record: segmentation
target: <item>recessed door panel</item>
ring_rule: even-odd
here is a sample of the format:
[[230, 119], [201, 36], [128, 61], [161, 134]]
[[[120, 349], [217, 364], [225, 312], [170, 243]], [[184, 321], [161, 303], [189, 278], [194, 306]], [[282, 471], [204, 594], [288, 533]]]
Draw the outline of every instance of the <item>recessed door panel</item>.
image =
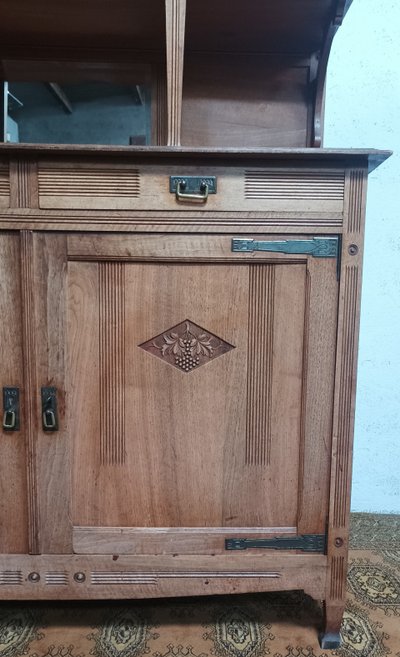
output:
[[304, 354], [307, 295], [307, 264], [231, 263], [147, 263], [105, 262], [68, 262], [69, 427], [73, 448], [73, 524], [78, 527], [205, 528], [254, 527], [297, 528], [298, 493], [302, 440], [302, 402], [304, 391]]

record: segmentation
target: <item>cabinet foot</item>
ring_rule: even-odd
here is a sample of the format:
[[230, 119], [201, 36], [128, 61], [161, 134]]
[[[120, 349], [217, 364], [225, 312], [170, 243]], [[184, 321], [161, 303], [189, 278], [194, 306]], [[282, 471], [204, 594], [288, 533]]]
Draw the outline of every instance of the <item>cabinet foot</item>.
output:
[[340, 629], [343, 618], [343, 614], [345, 609], [345, 601], [343, 600], [338, 604], [332, 604], [332, 601], [328, 599], [324, 601], [324, 625], [323, 630], [319, 636], [320, 644], [322, 649], [335, 649], [340, 647], [341, 643]]
[[335, 649], [340, 647], [341, 643], [341, 638], [339, 632], [327, 632], [319, 635], [319, 640], [321, 649]]

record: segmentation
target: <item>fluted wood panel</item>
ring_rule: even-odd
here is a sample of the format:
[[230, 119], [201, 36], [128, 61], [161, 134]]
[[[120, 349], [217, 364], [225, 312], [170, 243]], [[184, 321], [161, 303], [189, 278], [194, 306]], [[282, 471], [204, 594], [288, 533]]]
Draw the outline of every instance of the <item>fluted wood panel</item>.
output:
[[264, 465], [270, 462], [272, 410], [273, 350], [274, 296], [275, 269], [273, 265], [254, 265], [249, 268], [249, 323], [247, 400], [246, 463], [250, 465]]
[[132, 197], [137, 198], [140, 194], [140, 177], [137, 169], [131, 169], [85, 167], [78, 168], [54, 167], [48, 167], [44, 165], [39, 165], [38, 175], [39, 191], [39, 197], [59, 195], [63, 196], [92, 197]]
[[344, 278], [343, 326], [343, 339], [340, 357], [341, 361], [339, 381], [338, 424], [337, 449], [334, 492], [333, 523], [336, 528], [346, 526], [348, 500], [347, 493], [350, 461], [351, 457], [352, 429], [352, 419], [353, 411], [352, 402], [354, 390], [354, 378], [353, 374], [356, 356], [355, 352], [357, 319], [357, 307], [359, 280], [359, 269], [357, 265], [345, 267]]
[[13, 165], [16, 185], [16, 195], [15, 204], [17, 207], [26, 208], [30, 206], [31, 197], [30, 192], [30, 176], [31, 166], [30, 162], [23, 160], [19, 160]]
[[68, 585], [69, 581], [69, 576], [67, 572], [59, 571], [55, 571], [53, 572], [46, 572], [45, 579], [46, 585], [55, 586], [64, 586]]
[[258, 572], [232, 572], [226, 571], [214, 572], [206, 571], [208, 573], [192, 571], [185, 571], [178, 573], [158, 572], [155, 574], [151, 572], [145, 573], [138, 573], [134, 571], [113, 571], [95, 571], [91, 573], [91, 584], [96, 585], [150, 585], [157, 586], [160, 580], [169, 579], [221, 579], [225, 578], [236, 579], [249, 578], [274, 579], [278, 579], [283, 575], [279, 572], [268, 572], [264, 571]]
[[18, 207], [26, 208], [30, 206], [30, 182], [29, 178], [30, 174], [30, 165], [27, 161], [19, 160], [17, 164], [18, 178]]
[[168, 118], [168, 145], [173, 146], [180, 145], [181, 135], [182, 98], [183, 76], [184, 50], [186, 8], [186, 0], [166, 0], [166, 33], [167, 55], [167, 108]]
[[37, 172], [37, 166], [36, 162], [30, 159], [19, 158], [10, 160], [10, 206], [14, 208], [38, 208]]
[[0, 164], [0, 196], [9, 196], [10, 190], [9, 173], [9, 169], [8, 165]]
[[321, 200], [343, 200], [345, 178], [343, 172], [326, 172], [322, 171], [304, 172], [298, 171], [294, 172], [286, 171], [258, 170], [245, 170], [245, 199], [266, 199], [277, 200], [281, 199], [302, 200], [316, 199]]
[[350, 170], [350, 181], [348, 219], [348, 231], [351, 233], [359, 233], [361, 229], [361, 225], [364, 211], [363, 204], [363, 191], [365, 183], [366, 173], [361, 169]]
[[10, 189], [9, 172], [9, 168], [8, 164], [1, 163], [0, 166], [0, 208], [8, 208], [10, 204]]
[[166, 145], [168, 141], [167, 126], [167, 94], [166, 71], [160, 67], [153, 67], [153, 74], [152, 101], [152, 145]]
[[122, 465], [125, 460], [125, 286], [124, 265], [120, 263], [112, 263], [106, 262], [99, 264], [99, 300], [100, 310], [99, 317], [100, 325], [99, 329], [100, 341], [100, 437], [101, 441], [100, 448], [102, 464]]
[[345, 570], [346, 566], [346, 560], [344, 556], [332, 557], [331, 564], [330, 593], [331, 600], [340, 600], [343, 598], [345, 591], [346, 574]]
[[0, 586], [17, 586], [23, 584], [23, 578], [21, 570], [5, 570], [0, 572]]

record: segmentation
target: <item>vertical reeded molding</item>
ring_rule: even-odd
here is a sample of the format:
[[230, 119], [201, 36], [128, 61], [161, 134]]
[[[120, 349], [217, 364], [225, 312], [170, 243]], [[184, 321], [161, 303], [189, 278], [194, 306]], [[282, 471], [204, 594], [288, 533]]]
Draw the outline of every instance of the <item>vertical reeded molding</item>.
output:
[[328, 572], [325, 604], [326, 622], [326, 632], [339, 636], [340, 625], [345, 607], [350, 504], [351, 479], [355, 402], [361, 283], [365, 206], [366, 196], [367, 170], [360, 167], [348, 170], [346, 177], [346, 187], [344, 221], [344, 228], [342, 237], [337, 342], [331, 464], [331, 485], [328, 527]]
[[167, 96], [166, 73], [164, 69], [160, 66], [153, 66], [153, 75], [152, 98], [154, 98], [154, 102], [152, 102], [152, 144], [161, 146], [166, 145], [168, 140], [167, 129]]
[[349, 178], [350, 178], [349, 182], [348, 219], [348, 233], [360, 233], [362, 224], [363, 214], [363, 192], [366, 174], [362, 169], [355, 169], [350, 171]]
[[273, 355], [274, 302], [275, 280], [275, 269], [273, 265], [250, 265], [249, 270], [249, 324], [248, 347], [247, 400], [246, 439], [246, 450], [245, 461], [247, 465], [266, 465], [270, 464], [271, 448]]
[[346, 575], [345, 570], [346, 564], [344, 556], [339, 556], [331, 558], [331, 567], [330, 590], [330, 595], [332, 600], [340, 600], [344, 598], [345, 592], [345, 587]]
[[100, 305], [99, 318], [100, 324], [99, 331], [100, 339], [99, 343], [100, 351], [99, 355], [100, 369], [100, 457], [102, 465], [122, 465], [125, 461], [125, 268], [123, 263], [111, 262], [99, 263], [99, 301]]
[[10, 203], [11, 207], [23, 208], [38, 207], [38, 197], [37, 166], [35, 162], [22, 159], [10, 160]]
[[334, 486], [333, 524], [335, 528], [344, 527], [347, 523], [348, 489], [348, 484], [350, 476], [350, 471], [353, 423], [353, 401], [355, 393], [355, 369], [357, 322], [357, 304], [359, 292], [359, 268], [355, 265], [345, 267], [344, 276], [343, 315], [343, 329], [341, 351], [340, 356], [338, 414], [336, 431], [337, 437], [336, 464]]
[[166, 42], [167, 64], [167, 104], [168, 126], [168, 146], [179, 146], [181, 138], [181, 125], [183, 82], [184, 54], [185, 28], [186, 12], [186, 0], [165, 0], [166, 18]]
[[40, 539], [39, 500], [36, 464], [37, 456], [37, 443], [36, 445], [38, 415], [37, 400], [36, 353], [34, 291], [35, 287], [34, 274], [34, 239], [32, 231], [21, 231], [21, 280], [23, 336], [24, 400], [26, 431], [27, 461], [28, 504], [29, 516], [29, 552], [33, 554], [40, 554]]

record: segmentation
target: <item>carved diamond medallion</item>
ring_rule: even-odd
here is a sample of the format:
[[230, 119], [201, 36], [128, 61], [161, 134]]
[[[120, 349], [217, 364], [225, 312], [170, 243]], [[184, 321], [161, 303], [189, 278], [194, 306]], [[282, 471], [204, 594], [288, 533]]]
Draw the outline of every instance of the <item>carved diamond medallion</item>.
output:
[[202, 328], [189, 320], [184, 321], [152, 339], [138, 346], [184, 372], [188, 373], [235, 348], [234, 346]]

